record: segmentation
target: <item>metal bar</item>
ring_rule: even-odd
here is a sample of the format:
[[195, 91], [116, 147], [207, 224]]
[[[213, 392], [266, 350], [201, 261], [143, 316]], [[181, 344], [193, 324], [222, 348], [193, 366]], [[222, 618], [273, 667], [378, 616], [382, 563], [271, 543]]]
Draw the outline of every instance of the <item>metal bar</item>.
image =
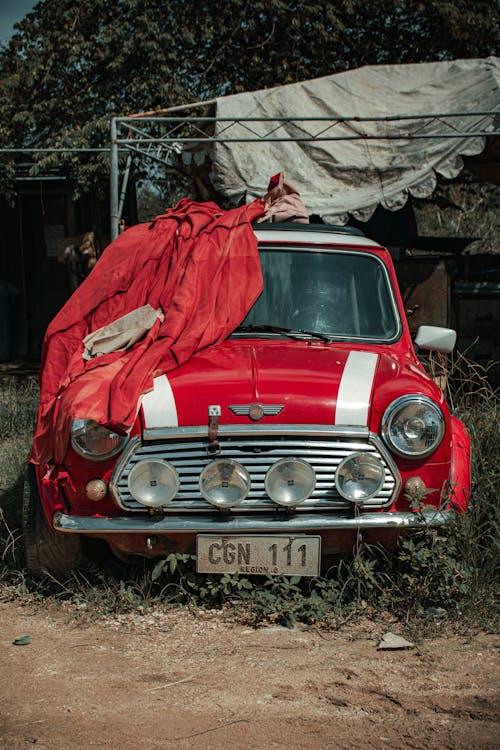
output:
[[[404, 115], [376, 116], [363, 117], [359, 116], [331, 116], [313, 117], [301, 116], [279, 117], [220, 117], [216, 116], [202, 117], [164, 117], [150, 116], [143, 119], [152, 122], [159, 122], [182, 121], [187, 123], [210, 122], [293, 122], [365, 122], [398, 121], [427, 119], [431, 120], [452, 117], [493, 116], [500, 116], [500, 112], [492, 110], [489, 111], [456, 112], [444, 113], [435, 113]], [[130, 118], [124, 117], [116, 117], [117, 123], [125, 123]]]
[[116, 119], [112, 117], [110, 132], [110, 223], [110, 233], [111, 241], [115, 240], [118, 236], [119, 232], [119, 165], [118, 157], [117, 134], [117, 128]]
[[[137, 147], [130, 144], [139, 142], [137, 141], [132, 141], [126, 144], [126, 149], [134, 152], [139, 154], [144, 157], [148, 158], [161, 164], [165, 166], [171, 166], [167, 161], [161, 158], [154, 154], [149, 153], [148, 151], [144, 151]], [[155, 138], [149, 141], [155, 144]], [[172, 139], [171, 140], [176, 143], [177, 139]]]
[[0, 153], [74, 153], [108, 153], [110, 149], [105, 147], [101, 148], [77, 148], [67, 147], [65, 148], [0, 148]]
[[[269, 138], [265, 136], [250, 138], [219, 138], [210, 136], [202, 137], [167, 137], [160, 140], [165, 143], [241, 143], [264, 142], [272, 143], [283, 142], [328, 142], [341, 141], [372, 140], [413, 140], [463, 138], [463, 139], [496, 136], [500, 136], [500, 131], [484, 131], [480, 132], [474, 132], [442, 134], [414, 135], [409, 134], [401, 135], [368, 135], [327, 137], [323, 136], [295, 137], [291, 136], [287, 137]], [[129, 148], [137, 141], [129, 139], [120, 139], [118, 143]], [[156, 138], [142, 138], [141, 143], [156, 143], [161, 139]]]
[[122, 217], [123, 209], [128, 182], [132, 160], [132, 154], [128, 154], [125, 167], [123, 176], [121, 189], [118, 206], [118, 220], [120, 221]]
[[123, 533], [135, 534], [180, 533], [204, 533], [265, 532], [269, 531], [287, 533], [298, 530], [315, 531], [334, 529], [359, 530], [368, 529], [385, 529], [389, 530], [443, 526], [452, 521], [457, 515], [454, 511], [435, 511], [426, 513], [398, 512], [383, 512], [346, 516], [341, 516], [334, 513], [293, 515], [279, 514], [252, 516], [216, 514], [206, 517], [154, 517], [141, 519], [136, 517], [83, 517], [56, 512], [51, 523], [56, 530], [68, 533], [100, 533], [104, 534]]
[[117, 135], [119, 136], [120, 132], [122, 128], [128, 131], [132, 131], [136, 133], [141, 137], [148, 134], [143, 130], [136, 126], [129, 123], [125, 124], [117, 121]]
[[[120, 130], [123, 129], [128, 131], [132, 131], [138, 134], [141, 140], [149, 136], [146, 131], [128, 123], [126, 125], [122, 123], [118, 123], [117, 130], [117, 136], [119, 140]], [[180, 124], [175, 127], [171, 128], [169, 132], [172, 132], [179, 129], [180, 126], [182, 126], [182, 121], [179, 121]], [[157, 136], [156, 139], [160, 141], [165, 138], [168, 138], [168, 133], [163, 136]]]
[[[329, 426], [312, 424], [304, 425], [262, 425], [252, 424], [251, 429], [251, 438], [257, 438], [262, 436], [277, 437], [288, 437], [300, 439], [304, 437], [324, 438], [328, 440], [336, 440], [340, 438], [368, 438], [370, 434], [368, 427], [341, 427], [334, 425]], [[193, 426], [191, 427], [164, 427], [144, 429], [143, 434], [144, 441], [176, 440], [190, 438], [201, 438], [206, 437], [207, 430], [205, 426]], [[233, 425], [220, 425], [218, 431], [221, 436], [240, 437], [247, 437], [249, 433], [249, 426], [238, 424]], [[128, 456], [123, 453], [120, 463], [128, 461]], [[372, 433], [370, 438], [377, 440], [376, 436]], [[118, 464], [115, 471], [119, 470]]]

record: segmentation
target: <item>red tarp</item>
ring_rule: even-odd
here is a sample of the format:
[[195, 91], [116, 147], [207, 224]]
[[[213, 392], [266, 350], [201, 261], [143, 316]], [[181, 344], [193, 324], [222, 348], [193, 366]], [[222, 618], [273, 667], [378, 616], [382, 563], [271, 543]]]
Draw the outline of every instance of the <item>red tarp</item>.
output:
[[[153, 377], [183, 364], [197, 351], [223, 340], [237, 327], [262, 291], [262, 278], [255, 237], [250, 223], [263, 214], [266, 205], [262, 199], [224, 213], [215, 203], [197, 203], [184, 198], [177, 206], [148, 224], [141, 224], [127, 230], [105, 250], [94, 269], [53, 320], [46, 332], [42, 354], [40, 406], [31, 457], [31, 462], [61, 464], [67, 451], [72, 419], [86, 418], [125, 432], [131, 428], [136, 416], [141, 395], [152, 388]], [[146, 335], [128, 350], [109, 353], [86, 361], [83, 357], [83, 340], [86, 335], [146, 304], [164, 312], [164, 320], [158, 319]]]

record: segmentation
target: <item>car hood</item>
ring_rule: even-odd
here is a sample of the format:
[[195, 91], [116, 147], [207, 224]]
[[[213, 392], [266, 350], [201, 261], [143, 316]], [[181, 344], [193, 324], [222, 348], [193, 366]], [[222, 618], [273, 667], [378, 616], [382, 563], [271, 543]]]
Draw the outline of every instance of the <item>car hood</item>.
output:
[[[345, 344], [326, 344], [314, 341], [282, 341], [270, 340], [243, 342], [233, 340], [198, 353], [185, 365], [154, 379], [154, 390], [143, 396], [143, 423], [146, 429], [207, 424], [209, 406], [220, 406], [220, 424], [251, 423], [255, 421], [261, 424], [307, 424], [369, 426], [372, 412], [378, 415], [393, 398], [410, 391], [427, 392], [432, 385], [415, 360], [391, 354], [388, 347], [364, 347]], [[372, 396], [375, 390], [380, 395], [374, 408]], [[249, 416], [250, 406], [259, 404], [263, 409], [254, 409]]]

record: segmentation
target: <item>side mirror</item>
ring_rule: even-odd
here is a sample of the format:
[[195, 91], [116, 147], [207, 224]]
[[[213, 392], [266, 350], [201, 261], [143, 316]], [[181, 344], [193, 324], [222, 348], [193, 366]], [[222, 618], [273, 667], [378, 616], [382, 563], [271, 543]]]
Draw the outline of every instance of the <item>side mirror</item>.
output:
[[414, 342], [419, 348], [444, 353], [451, 353], [455, 346], [457, 335], [453, 329], [444, 328], [433, 326], [419, 326]]

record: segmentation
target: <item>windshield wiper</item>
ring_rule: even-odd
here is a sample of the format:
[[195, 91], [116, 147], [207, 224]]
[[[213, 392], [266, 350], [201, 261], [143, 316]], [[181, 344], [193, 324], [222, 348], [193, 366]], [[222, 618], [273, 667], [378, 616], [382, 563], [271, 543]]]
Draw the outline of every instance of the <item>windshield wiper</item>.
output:
[[235, 329], [234, 334], [239, 332], [244, 333], [273, 333], [282, 334], [291, 338], [298, 339], [302, 338], [305, 336], [321, 340], [327, 343], [331, 343], [332, 339], [328, 335], [313, 331], [301, 329], [295, 329], [267, 324], [252, 324], [250, 325], [241, 325]]

